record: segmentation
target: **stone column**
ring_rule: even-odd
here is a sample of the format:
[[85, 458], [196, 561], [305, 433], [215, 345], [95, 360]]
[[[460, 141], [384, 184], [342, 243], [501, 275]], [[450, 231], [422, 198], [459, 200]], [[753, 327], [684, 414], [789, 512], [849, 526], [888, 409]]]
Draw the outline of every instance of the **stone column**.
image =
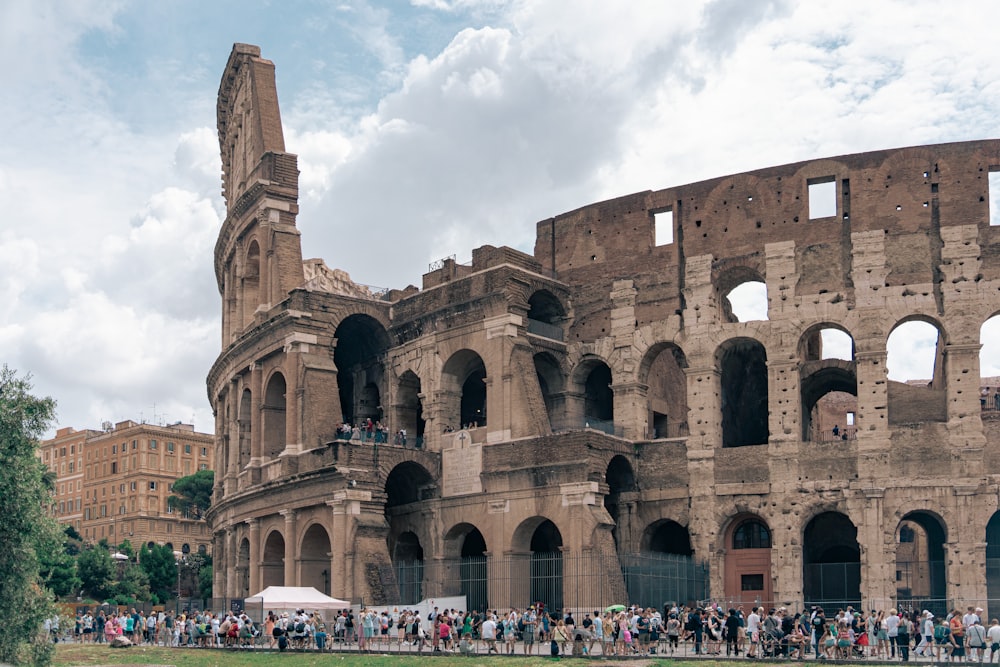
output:
[[863, 520], [859, 523], [857, 538], [861, 552], [861, 568], [862, 604], [875, 609], [889, 609], [895, 596], [895, 530], [890, 531], [890, 535], [886, 535], [884, 498], [885, 490], [879, 487], [869, 486], [861, 489], [863, 504], [860, 509]]
[[254, 362], [251, 366], [249, 377], [249, 384], [251, 388], [253, 405], [250, 416], [251, 422], [250, 426], [251, 436], [251, 458], [249, 467], [258, 468], [262, 462], [262, 444], [263, 440], [262, 427], [262, 411], [264, 404], [263, 367], [260, 362]]
[[979, 355], [982, 346], [977, 342], [965, 344], [950, 344], [945, 347], [945, 384], [947, 396], [948, 435], [952, 450], [952, 476], [958, 479], [984, 478], [984, 450], [986, 443], [981, 416], [979, 397], [980, 384]]
[[616, 432], [620, 429], [623, 437], [634, 440], [645, 439], [649, 437], [648, 429], [649, 411], [647, 398], [648, 394], [648, 385], [638, 382], [624, 382], [613, 384], [614, 400], [614, 411]]
[[254, 517], [246, 521], [249, 527], [249, 555], [248, 559], [250, 590], [250, 594], [253, 595], [259, 592], [263, 589], [262, 582], [260, 532], [260, 521]]
[[359, 589], [355, 581], [355, 566], [356, 550], [355, 531], [357, 518], [361, 513], [361, 503], [371, 501], [371, 492], [352, 489], [334, 491], [333, 500], [325, 502], [331, 509], [331, 538], [332, 552], [330, 570], [331, 590], [339, 593], [333, 596], [350, 600], [357, 598]]
[[236, 562], [235, 533], [231, 526], [225, 529], [225, 557], [226, 591], [229, 596], [233, 596], [237, 594], [239, 583], [237, 579]]
[[296, 524], [296, 510], [282, 510], [278, 513], [283, 516], [285, 520], [284, 535], [285, 552], [284, 561], [284, 586], [298, 586], [296, 543], [297, 545]]
[[[225, 568], [219, 567], [213, 568], [213, 592], [216, 597], [229, 597], [229, 591], [227, 587], [226, 574]], [[225, 535], [224, 531], [216, 531], [213, 535], [213, 543], [212, 556], [215, 563], [225, 563], [227, 557], [226, 550]]]

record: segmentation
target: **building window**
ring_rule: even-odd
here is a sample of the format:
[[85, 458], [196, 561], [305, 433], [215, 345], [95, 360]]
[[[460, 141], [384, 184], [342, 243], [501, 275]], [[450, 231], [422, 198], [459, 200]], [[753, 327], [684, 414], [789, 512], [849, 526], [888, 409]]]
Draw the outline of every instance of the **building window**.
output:
[[[733, 535], [733, 549], [742, 549], [771, 548], [771, 538], [769, 530], [761, 521], [754, 519], [748, 519], [738, 526]], [[746, 590], [763, 590], [762, 589], [743, 589]]]
[[184, 453], [187, 454], [191, 454], [192, 450], [191, 445], [189, 444], [184, 444]]
[[149, 490], [156, 490], [157, 486], [157, 483], [154, 481], [150, 481], [149, 484]]
[[149, 449], [152, 450], [156, 450], [157, 448], [157, 441], [153, 439], [152, 438], [149, 442]]
[[73, 473], [74, 471], [74, 461], [70, 461], [69, 464], [69, 473]]
[[202, 447], [201, 450], [201, 455], [202, 457], [206, 457], [207, 455], [207, 447]]
[[132, 448], [133, 450], [137, 449], [137, 440], [132, 440]]
[[915, 536], [915, 531], [911, 528], [905, 525], [900, 528], [899, 537], [899, 543], [910, 543], [914, 542]]
[[167, 444], [167, 452], [171, 453], [174, 452], [175, 447], [173, 442], [168, 441]]
[[763, 574], [745, 574], [741, 576], [741, 591], [764, 591], [764, 585]]
[[206, 463], [203, 463], [199, 465], [199, 470], [207, 470], [208, 467]]
[[134, 481], [130, 483], [130, 490], [132, 491], [136, 491], [137, 489], [137, 482]]
[[113, 461], [111, 463], [111, 474], [116, 474], [117, 472], [117, 462]]
[[117, 445], [113, 445], [112, 450], [112, 454], [117, 454]]
[[[120, 493], [124, 494], [125, 492], [125, 484], [120, 484]], [[133, 489], [134, 491], [134, 488]]]

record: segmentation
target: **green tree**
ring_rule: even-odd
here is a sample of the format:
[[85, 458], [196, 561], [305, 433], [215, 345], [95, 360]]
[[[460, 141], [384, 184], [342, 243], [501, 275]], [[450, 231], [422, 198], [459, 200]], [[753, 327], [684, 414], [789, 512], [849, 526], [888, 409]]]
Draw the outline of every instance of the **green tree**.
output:
[[78, 573], [85, 591], [94, 598], [100, 601], [106, 600], [113, 594], [116, 577], [115, 565], [108, 550], [99, 545], [94, 547], [85, 548], [77, 558]]
[[131, 543], [127, 538], [119, 544], [117, 548], [117, 552], [122, 554], [126, 556], [132, 561], [135, 557], [135, 551]]
[[214, 470], [199, 470], [195, 474], [180, 478], [173, 483], [173, 490], [175, 495], [168, 496], [168, 507], [179, 510], [183, 513], [199, 519], [210, 506], [214, 480]]
[[4, 364], [0, 370], [0, 471], [0, 496], [3, 500], [3, 510], [0, 514], [0, 607], [0, 662], [19, 664], [46, 665], [51, 662], [54, 647], [41, 630], [41, 621], [55, 614], [51, 596], [40, 578], [39, 548], [53, 521], [44, 514], [44, 507], [51, 502], [51, 494], [43, 480], [45, 469], [36, 457], [37, 442], [54, 418], [55, 402], [50, 398], [38, 398], [32, 395], [30, 377], [22, 378]]
[[131, 605], [140, 602], [150, 601], [151, 595], [148, 577], [141, 567], [122, 560], [120, 576], [114, 586], [114, 597], [119, 604]]
[[164, 545], [155, 545], [151, 548], [143, 546], [140, 551], [139, 561], [142, 568], [148, 576], [149, 588], [161, 602], [171, 598], [176, 588], [177, 580], [177, 566], [174, 554], [171, 548]]
[[205, 557], [205, 561], [198, 573], [198, 580], [199, 596], [207, 605], [207, 601], [212, 598], [213, 592], [213, 565], [210, 557]]
[[39, 539], [40, 576], [50, 590], [58, 597], [76, 596], [81, 587], [82, 583], [78, 575], [76, 559], [69, 550], [70, 544], [67, 540], [65, 531], [53, 521], [43, 527]]

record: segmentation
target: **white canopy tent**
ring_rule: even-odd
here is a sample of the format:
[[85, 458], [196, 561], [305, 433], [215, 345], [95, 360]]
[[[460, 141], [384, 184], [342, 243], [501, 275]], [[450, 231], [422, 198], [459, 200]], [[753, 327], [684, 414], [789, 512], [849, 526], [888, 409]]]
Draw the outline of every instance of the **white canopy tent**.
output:
[[244, 600], [244, 608], [247, 612], [260, 610], [263, 616], [269, 611], [293, 613], [300, 609], [308, 613], [317, 612], [326, 620], [332, 616], [331, 611], [346, 609], [350, 607], [350, 602], [328, 596], [311, 587], [299, 587], [269, 586], [259, 593]]

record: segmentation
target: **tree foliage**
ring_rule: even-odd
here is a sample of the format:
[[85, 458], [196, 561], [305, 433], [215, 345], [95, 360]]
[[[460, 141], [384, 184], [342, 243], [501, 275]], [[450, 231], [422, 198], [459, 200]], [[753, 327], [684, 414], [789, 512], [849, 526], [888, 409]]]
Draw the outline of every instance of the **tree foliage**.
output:
[[195, 518], [200, 518], [210, 506], [214, 480], [214, 470], [199, 470], [195, 474], [180, 478], [173, 483], [174, 495], [168, 496], [168, 507], [175, 509]]
[[170, 598], [175, 590], [177, 582], [177, 566], [173, 550], [168, 546], [154, 544], [152, 548], [145, 546], [140, 549], [139, 560], [142, 568], [148, 576], [149, 587], [152, 592], [161, 602]]
[[51, 591], [58, 597], [76, 596], [81, 587], [81, 581], [78, 575], [77, 563], [74, 557], [76, 547], [67, 537], [67, 533], [54, 521], [41, 527], [39, 538], [40, 575], [42, 580]]
[[55, 404], [54, 399], [33, 397], [29, 377], [21, 377], [4, 364], [0, 370], [0, 471], [0, 496], [5, 502], [0, 516], [0, 614], [0, 663], [48, 665], [52, 657], [52, 644], [41, 631], [41, 622], [55, 613], [50, 594], [40, 577], [39, 550], [45, 541], [54, 521], [45, 515], [43, 509], [51, 500], [51, 494], [43, 480], [45, 469], [35, 456], [38, 441], [54, 418]]
[[84, 549], [77, 558], [78, 571], [84, 591], [96, 600], [103, 601], [108, 599], [113, 595], [116, 576], [115, 565], [107, 548], [100, 545]]

